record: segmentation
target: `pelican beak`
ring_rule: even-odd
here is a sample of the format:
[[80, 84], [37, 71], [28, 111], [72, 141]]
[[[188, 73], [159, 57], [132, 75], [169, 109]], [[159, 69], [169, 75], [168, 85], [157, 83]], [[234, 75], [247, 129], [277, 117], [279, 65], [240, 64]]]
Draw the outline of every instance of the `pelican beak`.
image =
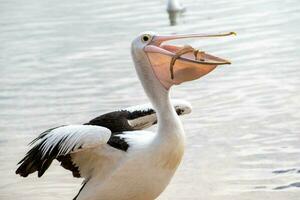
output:
[[177, 85], [183, 82], [194, 80], [199, 78], [205, 75], [215, 69], [219, 65], [231, 64], [231, 62], [225, 59], [214, 56], [202, 51], [195, 49], [192, 47], [187, 45], [183, 46], [179, 46], [169, 45], [163, 44], [164, 42], [177, 39], [194, 38], [219, 37], [232, 35], [236, 34], [233, 32], [223, 34], [206, 35], [198, 34], [178, 35], [170, 36], [154, 36], [151, 42], [147, 45], [144, 48], [152, 67], [155, 74], [164, 87], [168, 90], [173, 84]]

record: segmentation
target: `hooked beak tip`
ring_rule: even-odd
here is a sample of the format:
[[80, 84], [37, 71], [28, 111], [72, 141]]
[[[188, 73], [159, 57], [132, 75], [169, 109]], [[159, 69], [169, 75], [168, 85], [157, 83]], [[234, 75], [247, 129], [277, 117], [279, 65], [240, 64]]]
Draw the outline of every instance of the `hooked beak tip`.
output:
[[237, 33], [235, 32], [231, 32], [228, 34], [235, 36], [237, 36]]

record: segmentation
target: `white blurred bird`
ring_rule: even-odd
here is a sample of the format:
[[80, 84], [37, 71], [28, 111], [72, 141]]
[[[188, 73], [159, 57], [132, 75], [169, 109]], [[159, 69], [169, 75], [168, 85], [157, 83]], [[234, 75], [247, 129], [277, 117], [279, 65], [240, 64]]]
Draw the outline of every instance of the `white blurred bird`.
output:
[[167, 3], [167, 11], [170, 12], [181, 12], [181, 13], [186, 11], [186, 9], [181, 3], [179, 0], [168, 0]]

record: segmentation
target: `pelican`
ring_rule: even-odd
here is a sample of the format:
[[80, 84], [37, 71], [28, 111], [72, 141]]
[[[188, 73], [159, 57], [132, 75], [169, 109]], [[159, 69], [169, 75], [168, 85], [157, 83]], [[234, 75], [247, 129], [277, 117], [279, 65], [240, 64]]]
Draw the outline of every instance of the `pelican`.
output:
[[177, 24], [177, 18], [181, 16], [186, 10], [181, 4], [178, 0], [168, 0], [167, 3], [167, 12], [169, 16], [170, 25], [172, 25], [172, 26]]
[[[137, 74], [152, 105], [131, 108], [106, 114], [98, 117], [83, 125], [66, 125], [50, 129], [44, 132], [31, 142], [32, 147], [21, 161], [16, 173], [24, 177], [37, 171], [39, 178], [46, 171], [54, 159], [58, 160], [64, 168], [72, 171], [74, 177], [81, 177], [85, 180], [74, 200], [153, 200], [161, 194], [169, 183], [181, 161], [184, 152], [185, 134], [178, 115], [190, 113], [191, 107], [187, 102], [171, 103], [169, 91], [172, 86], [200, 78], [220, 65], [231, 64], [228, 60], [216, 57], [187, 45], [181, 46], [168, 45], [164, 43], [174, 39], [214, 37], [232, 35], [233, 33], [211, 35], [195, 34], [165, 36], [150, 32], [140, 34], [134, 39], [131, 46], [131, 52]], [[158, 128], [157, 133], [142, 130], [157, 122]]]

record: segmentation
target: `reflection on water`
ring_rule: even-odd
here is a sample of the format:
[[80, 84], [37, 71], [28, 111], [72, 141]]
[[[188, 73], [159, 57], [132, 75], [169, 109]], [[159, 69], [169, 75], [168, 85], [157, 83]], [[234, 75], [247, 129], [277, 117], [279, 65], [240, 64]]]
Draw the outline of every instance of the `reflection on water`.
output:
[[298, 170], [294, 168], [293, 169], [279, 170], [274, 170], [273, 173], [278, 174], [280, 174], [292, 172], [298, 172], [299, 174], [300, 170]]
[[181, 15], [184, 14], [180, 11], [168, 11], [169, 19], [171, 27], [172, 26], [177, 25], [179, 18], [183, 16]]
[[219, 32], [237, 31], [238, 37], [186, 41], [194, 47], [233, 60], [232, 66], [221, 67], [202, 79], [173, 88], [172, 94], [173, 98], [184, 98], [193, 104], [193, 113], [182, 118], [187, 137], [187, 143], [184, 159], [172, 182], [159, 199], [163, 200], [198, 199], [222, 200], [226, 199], [237, 200], [262, 199], [285, 200], [298, 200], [300, 193], [299, 185], [300, 155], [299, 137], [300, 123], [300, 72], [299, 68], [300, 42], [300, 2], [296, 0], [256, 0], [252, 1], [228, 0], [213, 1], [191, 0], [184, 1], [187, 11], [183, 20], [176, 26], [170, 27], [164, 1], [119, 0], [63, 1], [54, 0], [36, 1], [2, 0], [0, 8], [0, 85], [1, 89], [0, 98], [0, 171], [1, 175], [0, 188], [0, 199], [30, 199], [49, 200], [72, 199], [80, 187], [81, 180], [72, 178], [69, 172], [62, 169], [57, 162], [53, 164], [43, 178], [39, 179], [34, 175], [25, 179], [15, 176], [16, 164], [27, 150], [26, 144], [45, 129], [63, 124], [82, 123], [102, 113], [127, 106], [144, 103], [148, 101], [135, 74], [130, 55], [130, 42], [137, 34], [146, 30], [150, 30], [162, 33]]
[[300, 188], [300, 182], [294, 182], [296, 183], [292, 183], [288, 185], [282, 186], [281, 186], [274, 188], [274, 190], [278, 190], [287, 189], [291, 187], [293, 187]]

